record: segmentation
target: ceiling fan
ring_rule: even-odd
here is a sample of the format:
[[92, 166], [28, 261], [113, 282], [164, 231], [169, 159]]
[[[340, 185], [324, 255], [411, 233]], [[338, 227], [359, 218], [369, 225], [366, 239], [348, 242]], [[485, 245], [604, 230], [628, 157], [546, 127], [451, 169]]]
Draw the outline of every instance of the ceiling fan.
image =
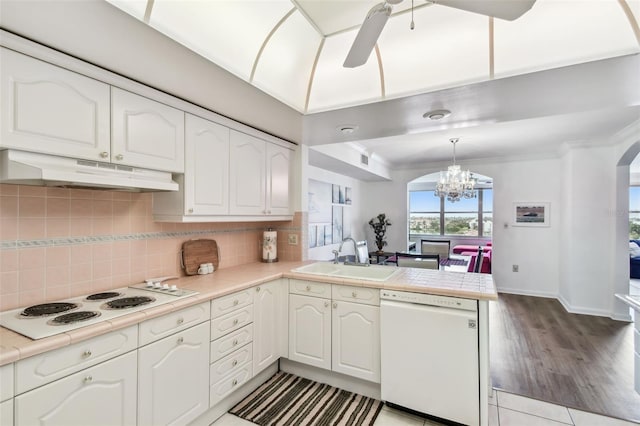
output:
[[[392, 6], [402, 2], [404, 0], [385, 0], [372, 8], [368, 13], [355, 39], [343, 65], [347, 68], [355, 68], [366, 63], [392, 11]], [[437, 4], [506, 20], [515, 20], [531, 8], [536, 0], [429, 0], [430, 3]]]

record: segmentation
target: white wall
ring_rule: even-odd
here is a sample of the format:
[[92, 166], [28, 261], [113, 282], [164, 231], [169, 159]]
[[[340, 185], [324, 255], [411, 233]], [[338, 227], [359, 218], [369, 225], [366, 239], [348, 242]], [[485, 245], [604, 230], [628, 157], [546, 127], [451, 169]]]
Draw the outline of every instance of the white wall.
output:
[[297, 143], [302, 140], [302, 115], [289, 107], [194, 53], [104, 1], [100, 0], [84, 0], [80, 1], [64, 0], [47, 1], [39, 0], [1, 0], [0, 5], [0, 27], [4, 29], [153, 87], [269, 133]]
[[[560, 190], [561, 164], [559, 159], [500, 162], [483, 161], [464, 163], [465, 168], [492, 178], [494, 183], [494, 200], [493, 213], [494, 223], [493, 236], [492, 271], [496, 285], [502, 291], [554, 297], [558, 294], [559, 280], [559, 240], [561, 201]], [[407, 183], [417, 177], [439, 170], [431, 165], [418, 169], [392, 171], [393, 182], [375, 183], [366, 183], [364, 209], [372, 215], [383, 212], [389, 216], [393, 224], [388, 231], [389, 251], [404, 249], [407, 243], [408, 220], [407, 216]], [[510, 225], [514, 201], [539, 201], [551, 203], [550, 228], [514, 227]], [[520, 273], [512, 273], [512, 264], [518, 264]]]
[[[347, 186], [352, 188], [352, 204], [343, 208], [351, 210], [351, 223], [352, 237], [357, 241], [365, 239], [366, 235], [368, 218], [365, 220], [363, 217], [363, 207], [362, 205], [364, 182], [356, 179], [312, 166], [307, 166], [306, 178], [338, 185]], [[329, 260], [335, 258], [331, 251], [339, 249], [339, 243], [325, 246], [308, 249], [308, 259], [315, 260]], [[354, 254], [352, 242], [344, 245], [340, 255]], [[308, 212], [308, 203], [303, 209]], [[368, 246], [371, 248], [371, 241]]]

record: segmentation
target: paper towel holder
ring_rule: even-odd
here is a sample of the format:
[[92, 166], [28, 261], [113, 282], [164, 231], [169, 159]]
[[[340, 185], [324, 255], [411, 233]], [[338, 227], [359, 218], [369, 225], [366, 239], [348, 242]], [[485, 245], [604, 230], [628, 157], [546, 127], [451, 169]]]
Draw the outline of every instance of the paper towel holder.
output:
[[278, 262], [277, 251], [277, 232], [273, 228], [269, 228], [263, 232], [262, 245], [262, 262], [269, 263]]

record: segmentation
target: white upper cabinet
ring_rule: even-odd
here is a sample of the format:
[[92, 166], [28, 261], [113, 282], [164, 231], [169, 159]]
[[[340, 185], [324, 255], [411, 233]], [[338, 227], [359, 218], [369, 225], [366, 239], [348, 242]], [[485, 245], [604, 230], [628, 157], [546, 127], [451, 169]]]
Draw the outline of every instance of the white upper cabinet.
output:
[[290, 150], [273, 144], [268, 144], [266, 153], [267, 157], [266, 171], [267, 177], [266, 206], [267, 214], [272, 215], [290, 215], [290, 177], [291, 165]]
[[184, 171], [184, 112], [180, 110], [112, 86], [111, 112], [112, 116], [112, 146], [111, 161], [117, 163], [144, 168], [180, 173]]
[[267, 215], [265, 200], [266, 178], [265, 168], [266, 142], [255, 137], [236, 131], [231, 131], [230, 160], [230, 213], [240, 215]]
[[28, 151], [101, 161], [109, 161], [110, 153], [110, 103], [109, 85], [5, 48], [0, 48], [0, 90], [2, 94], [0, 102], [0, 148], [13, 148]]
[[186, 130], [185, 151], [186, 155], [185, 174], [185, 214], [206, 215], [229, 214], [229, 144], [230, 130], [226, 127], [186, 113]]

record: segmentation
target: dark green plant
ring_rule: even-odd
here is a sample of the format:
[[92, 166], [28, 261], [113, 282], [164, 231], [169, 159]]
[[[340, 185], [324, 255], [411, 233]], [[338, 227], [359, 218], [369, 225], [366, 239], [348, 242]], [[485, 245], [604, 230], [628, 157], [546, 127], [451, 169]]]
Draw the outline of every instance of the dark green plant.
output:
[[[379, 252], [383, 251], [383, 247], [387, 245], [385, 238], [387, 227], [392, 225], [390, 221], [386, 218], [386, 214], [382, 213], [377, 215], [378, 216], [373, 218], [367, 223], [373, 228], [375, 235], [375, 242]], [[377, 222], [375, 221], [377, 218]]]

